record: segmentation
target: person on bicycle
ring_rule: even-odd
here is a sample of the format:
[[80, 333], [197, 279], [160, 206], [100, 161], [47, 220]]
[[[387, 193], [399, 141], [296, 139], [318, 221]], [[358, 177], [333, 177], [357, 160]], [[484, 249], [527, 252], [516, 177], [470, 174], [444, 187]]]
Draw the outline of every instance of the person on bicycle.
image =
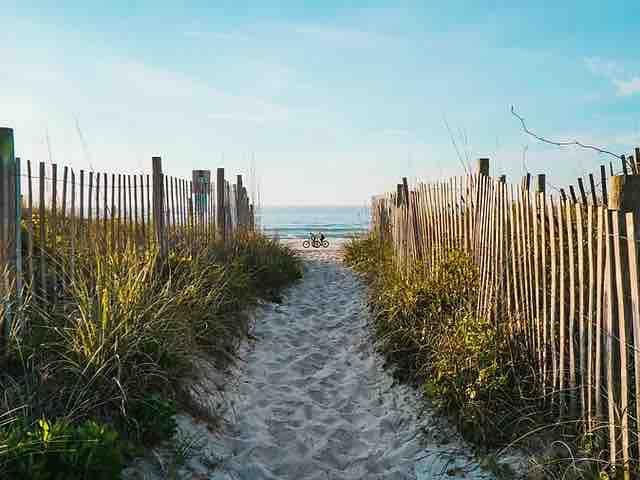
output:
[[323, 233], [321, 231], [320, 234], [320, 242], [322, 243], [325, 239], [325, 237]]

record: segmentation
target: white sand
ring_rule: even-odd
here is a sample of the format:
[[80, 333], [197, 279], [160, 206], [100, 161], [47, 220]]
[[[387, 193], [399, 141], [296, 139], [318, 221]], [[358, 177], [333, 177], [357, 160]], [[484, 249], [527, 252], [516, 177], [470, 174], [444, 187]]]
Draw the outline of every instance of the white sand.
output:
[[[226, 383], [226, 396], [231, 399], [220, 433], [212, 433], [208, 425], [184, 414], [178, 416], [182, 437], [196, 438], [202, 448], [181, 470], [182, 478], [227, 480], [245, 479], [250, 480], [273, 479], [309, 480], [371, 479], [494, 478], [479, 468], [468, 448], [445, 422], [420, 409], [423, 403], [414, 388], [397, 384], [383, 368], [380, 356], [374, 352], [367, 325], [368, 311], [364, 301], [364, 286], [353, 273], [338, 262], [338, 242], [332, 241], [333, 248], [305, 251], [305, 279], [286, 290], [282, 304], [263, 304], [255, 312], [254, 340], [246, 344], [241, 351], [242, 361], [225, 380], [203, 377], [203, 382]], [[143, 461], [129, 478], [164, 478], [149, 461]]]

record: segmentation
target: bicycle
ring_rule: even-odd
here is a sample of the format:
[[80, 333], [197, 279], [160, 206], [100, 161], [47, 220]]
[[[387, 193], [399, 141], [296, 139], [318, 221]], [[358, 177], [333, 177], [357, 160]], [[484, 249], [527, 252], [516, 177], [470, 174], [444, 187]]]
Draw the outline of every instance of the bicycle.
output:
[[312, 234], [310, 234], [310, 239], [304, 240], [303, 243], [303, 248], [309, 248], [313, 246], [315, 248], [327, 248], [329, 247], [329, 243], [327, 239], [320, 240], [319, 238]]

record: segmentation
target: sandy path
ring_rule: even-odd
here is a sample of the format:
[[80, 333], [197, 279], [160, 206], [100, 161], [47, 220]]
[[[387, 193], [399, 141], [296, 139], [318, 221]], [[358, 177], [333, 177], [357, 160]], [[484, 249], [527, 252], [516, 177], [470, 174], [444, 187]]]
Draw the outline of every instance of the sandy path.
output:
[[266, 304], [258, 308], [253, 335], [257, 338], [242, 350], [243, 361], [234, 374], [237, 382], [226, 386], [233, 399], [233, 408], [229, 410], [221, 433], [213, 434], [203, 425], [184, 415], [178, 419], [183, 430], [206, 439], [204, 453], [193, 458], [186, 468], [187, 478], [232, 479], [258, 480], [263, 479], [318, 480], [361, 479], [427, 479], [454, 476], [461, 478], [493, 478], [478, 469], [466, 448], [449, 428], [434, 420], [428, 412], [419, 413], [419, 397], [414, 389], [394, 383], [391, 377], [382, 367], [381, 359], [374, 351], [367, 327], [368, 312], [364, 300], [364, 287], [353, 273], [336, 261], [337, 249], [304, 252], [306, 270], [304, 279], [286, 291], [282, 304]]

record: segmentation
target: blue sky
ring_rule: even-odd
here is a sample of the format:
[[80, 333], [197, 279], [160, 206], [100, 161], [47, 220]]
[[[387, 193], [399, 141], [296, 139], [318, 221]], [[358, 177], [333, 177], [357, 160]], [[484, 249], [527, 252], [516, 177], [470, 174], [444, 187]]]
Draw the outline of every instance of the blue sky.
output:
[[49, 145], [53, 161], [79, 168], [137, 172], [150, 170], [151, 155], [162, 155], [165, 172], [188, 178], [191, 169], [225, 167], [229, 174], [247, 173], [254, 155], [263, 204], [364, 204], [371, 195], [390, 189], [403, 175], [425, 180], [463, 173], [451, 136], [464, 158], [491, 157], [493, 174], [505, 173], [512, 178], [523, 175], [523, 162], [532, 174], [546, 172], [552, 184], [563, 186], [611, 159], [588, 151], [544, 145], [525, 135], [509, 110], [513, 104], [534, 131], [555, 139], [576, 139], [626, 154], [640, 142], [640, 60], [637, 44], [640, 2], [537, 2], [506, 7], [500, 2], [211, 2], [113, 1], [101, 3], [84, 1], [3, 2], [3, 27], [0, 33], [0, 125], [15, 127], [17, 154], [33, 160], [49, 160]]

